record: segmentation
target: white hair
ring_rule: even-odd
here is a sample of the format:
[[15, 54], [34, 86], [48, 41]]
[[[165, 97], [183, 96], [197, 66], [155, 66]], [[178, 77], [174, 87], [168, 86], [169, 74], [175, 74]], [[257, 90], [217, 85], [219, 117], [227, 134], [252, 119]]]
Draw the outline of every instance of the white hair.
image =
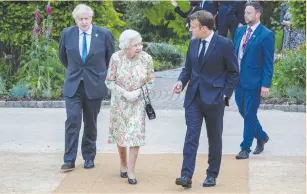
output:
[[123, 50], [124, 49], [128, 48], [129, 44], [130, 41], [133, 40], [139, 41], [140, 44], [142, 42], [142, 38], [139, 32], [136, 31], [131, 29], [126, 29], [128, 30], [123, 31], [120, 36], [119, 39], [119, 48]]
[[92, 7], [90, 7], [85, 4], [80, 4], [76, 6], [72, 13], [73, 18], [76, 20], [78, 17], [80, 15], [84, 13], [86, 13], [90, 15], [90, 17], [93, 17], [94, 13], [92, 9], [90, 8]]

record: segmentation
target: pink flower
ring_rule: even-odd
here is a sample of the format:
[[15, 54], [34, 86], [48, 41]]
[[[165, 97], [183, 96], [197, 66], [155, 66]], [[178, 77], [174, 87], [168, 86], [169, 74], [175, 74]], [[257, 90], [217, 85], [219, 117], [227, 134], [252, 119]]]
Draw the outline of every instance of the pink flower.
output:
[[36, 21], [40, 21], [41, 15], [40, 11], [38, 8], [37, 11], [33, 14], [35, 15], [35, 19]]
[[38, 26], [36, 25], [34, 28], [34, 33], [37, 34], [38, 34], [40, 30]]
[[48, 3], [48, 5], [46, 9], [47, 15], [51, 15], [52, 13], [52, 8]]

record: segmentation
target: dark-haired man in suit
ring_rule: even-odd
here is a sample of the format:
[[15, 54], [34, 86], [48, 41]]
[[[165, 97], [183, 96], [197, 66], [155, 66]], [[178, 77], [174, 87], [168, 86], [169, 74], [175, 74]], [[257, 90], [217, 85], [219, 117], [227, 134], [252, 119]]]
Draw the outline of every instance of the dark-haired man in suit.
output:
[[235, 50], [238, 57], [238, 61], [240, 69], [240, 78], [239, 83], [235, 90], [235, 99], [240, 113], [244, 120], [243, 140], [241, 144], [240, 143], [241, 150], [236, 157], [238, 159], [245, 159], [249, 158], [250, 148], [254, 138], [257, 139], [257, 145], [254, 154], [260, 154], [264, 149], [264, 144], [268, 142], [269, 138], [267, 134], [263, 129], [257, 117], [257, 112], [261, 101], [261, 97], [267, 96], [272, 83], [273, 72], [275, 36], [273, 32], [261, 24], [260, 17], [263, 10], [262, 6], [257, 2], [250, 2], [246, 4], [245, 13], [245, 20], [247, 24], [237, 29], [234, 41]]
[[178, 94], [181, 93], [185, 86], [188, 84], [184, 102], [185, 114], [187, 128], [183, 152], [183, 162], [181, 172], [181, 177], [176, 179], [176, 184], [185, 187], [191, 187], [192, 183], [192, 178], [195, 167], [195, 162], [203, 119], [205, 119], [208, 139], [209, 141], [209, 151], [207, 176], [203, 183], [203, 187], [215, 186], [221, 163], [222, 147], [223, 120], [225, 105], [228, 105], [228, 100], [231, 96], [239, 78], [238, 62], [233, 47], [232, 41], [213, 32], [214, 22], [214, 18], [212, 14], [206, 11], [202, 10], [196, 12], [190, 16], [191, 24], [190, 30], [194, 38], [190, 42], [187, 54], [185, 66], [182, 70], [177, 82], [173, 88], [173, 92]]

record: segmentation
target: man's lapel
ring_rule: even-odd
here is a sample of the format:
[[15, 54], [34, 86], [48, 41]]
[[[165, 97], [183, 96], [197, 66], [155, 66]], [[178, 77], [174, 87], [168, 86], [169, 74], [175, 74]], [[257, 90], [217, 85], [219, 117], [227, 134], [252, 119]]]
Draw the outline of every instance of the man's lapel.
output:
[[235, 46], [237, 46], [235, 48], [236, 56], [238, 56], [241, 43], [243, 37], [245, 32], [246, 32], [247, 26], [243, 26], [245, 27], [242, 27], [240, 31], [238, 33], [238, 38]]
[[217, 36], [214, 32], [214, 34], [209, 44], [209, 46], [206, 52], [204, 57], [204, 61], [201, 65], [201, 69], [203, 66], [206, 62], [210, 56], [212, 52], [213, 51], [217, 41]]
[[95, 44], [98, 42], [94, 40], [98, 38], [98, 36], [97, 29], [95, 25], [93, 25], [92, 29], [91, 38], [91, 42], [89, 52], [87, 56], [87, 60], [93, 52], [94, 48], [95, 48]]
[[76, 48], [76, 52], [78, 57], [77, 56], [78, 60], [79, 60], [83, 63], [80, 53], [79, 46], [79, 30], [78, 26], [75, 26], [73, 30], [73, 43], [75, 44], [74, 47]]
[[259, 24], [250, 38], [246, 46], [244, 53], [248, 52], [247, 51], [253, 43], [254, 40], [257, 39], [261, 32], [263, 27], [262, 24]]

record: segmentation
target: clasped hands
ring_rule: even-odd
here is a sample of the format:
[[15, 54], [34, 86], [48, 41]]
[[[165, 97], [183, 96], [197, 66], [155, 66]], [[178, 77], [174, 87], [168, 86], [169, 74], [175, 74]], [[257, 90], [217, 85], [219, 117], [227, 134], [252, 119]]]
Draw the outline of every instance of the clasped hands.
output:
[[132, 92], [126, 91], [124, 92], [123, 95], [127, 100], [132, 102], [138, 99], [141, 94], [141, 89], [136, 89], [138, 90], [130, 91]]

